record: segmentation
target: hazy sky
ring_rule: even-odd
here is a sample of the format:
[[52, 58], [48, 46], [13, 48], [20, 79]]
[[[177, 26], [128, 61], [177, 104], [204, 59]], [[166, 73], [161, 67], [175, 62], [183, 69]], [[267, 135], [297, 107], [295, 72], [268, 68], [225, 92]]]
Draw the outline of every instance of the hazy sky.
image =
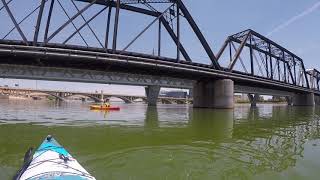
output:
[[[249, 28], [269, 37], [276, 42], [290, 50], [303, 59], [307, 68], [320, 68], [319, 58], [320, 46], [320, 0], [270, 0], [266, 1], [258, 0], [189, 0], [184, 1], [215, 53], [217, 53], [227, 36]], [[41, 88], [47, 89], [50, 88], [68, 90], [72, 90], [93, 91], [103, 89], [108, 92], [115, 92], [142, 95], [144, 92], [142, 87], [134, 87], [86, 84], [37, 81], [15, 80], [8, 80], [0, 79], [0, 85], [8, 84], [12, 85], [18, 82], [22, 87]], [[119, 43], [118, 44], [121, 50], [137, 34], [149, 23], [153, 20], [153, 18], [135, 14], [123, 12], [120, 18]], [[190, 52], [191, 57], [198, 62], [209, 63], [208, 59], [188, 27], [183, 20], [181, 34], [185, 48]], [[157, 24], [155, 24], [129, 50], [150, 53], [157, 48], [156, 35]], [[10, 6], [19, 21], [29, 12], [36, 7], [39, 1], [33, 0], [13, 0]], [[106, 12], [103, 12], [98, 18], [90, 23], [99, 38], [104, 39], [105, 30]], [[6, 12], [3, 9], [0, 13], [1, 39], [10, 30], [13, 25]], [[51, 33], [67, 18], [56, 2], [56, 10], [54, 14], [52, 22]], [[163, 32], [163, 49], [164, 55], [174, 57], [175, 53], [172, 42]], [[28, 19], [22, 23], [22, 29], [26, 32], [28, 39], [32, 39], [32, 28], [34, 28], [34, 23]], [[95, 46], [100, 46], [87, 27], [81, 31], [90, 45]], [[73, 27], [71, 25], [64, 29], [62, 35], [53, 38], [53, 42], [59, 42], [73, 32]], [[60, 0], [63, 6], [71, 16], [76, 12], [69, 0], [64, 1]], [[85, 13], [85, 17], [88, 19], [96, 12], [102, 8], [99, 6], [94, 6]], [[79, 35], [77, 35], [68, 43], [84, 45]], [[20, 39], [20, 35], [14, 30], [6, 39]], [[82, 20], [79, 18], [74, 22], [77, 27], [81, 27]], [[35, 19], [36, 13], [31, 16], [31, 19]], [[85, 4], [80, 4], [79, 6], [80, 10]], [[40, 31], [40, 37], [43, 37], [43, 31]], [[0, 7], [3, 5], [0, 1]]]

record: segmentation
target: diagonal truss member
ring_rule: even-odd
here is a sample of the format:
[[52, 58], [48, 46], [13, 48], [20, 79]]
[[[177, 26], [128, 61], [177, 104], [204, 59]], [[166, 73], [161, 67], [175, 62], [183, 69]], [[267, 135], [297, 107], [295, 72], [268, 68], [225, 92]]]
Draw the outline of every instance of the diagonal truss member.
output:
[[[309, 89], [309, 82], [307, 77], [307, 73], [302, 59], [296, 55], [271, 40], [256, 32], [250, 29], [249, 29], [230, 36], [229, 36], [218, 53], [217, 56], [218, 60], [221, 59], [223, 53], [229, 50], [227, 48], [229, 44], [231, 48], [235, 43], [239, 44], [238, 49], [235, 50], [235, 54], [233, 55], [230, 47], [229, 51], [230, 61], [227, 70], [230, 71], [234, 71], [235, 65], [239, 60], [244, 67], [244, 64], [240, 56], [244, 52], [244, 48], [249, 49], [249, 61], [251, 71], [250, 75], [257, 76], [254, 70], [254, 61], [259, 68], [260, 72], [262, 75], [266, 74], [268, 78], [273, 80], [282, 81], [286, 83], [290, 83], [296, 85], [305, 84]], [[259, 56], [264, 68], [261, 67], [261, 65], [257, 60], [255, 53], [256, 51], [259, 55]], [[297, 66], [298, 65], [299, 72], [296, 72]], [[276, 74], [277, 74], [278, 79], [274, 79]], [[262, 72], [263, 68], [266, 72]]]

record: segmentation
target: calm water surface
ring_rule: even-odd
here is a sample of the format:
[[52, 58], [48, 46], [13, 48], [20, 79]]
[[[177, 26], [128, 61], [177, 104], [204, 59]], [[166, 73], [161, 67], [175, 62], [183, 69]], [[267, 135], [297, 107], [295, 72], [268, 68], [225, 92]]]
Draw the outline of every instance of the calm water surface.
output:
[[262, 105], [253, 109], [246, 105], [238, 106], [233, 110], [214, 110], [194, 109], [185, 105], [160, 105], [156, 108], [150, 108], [142, 104], [119, 104], [122, 109], [118, 112], [108, 112], [90, 111], [86, 103], [58, 103], [43, 101], [0, 100], [0, 180], [10, 179], [15, 172], [21, 165], [25, 151], [31, 146], [37, 147], [46, 135], [51, 134], [74, 155], [87, 170], [98, 179], [107, 180], [180, 180], [197, 179], [201, 180], [214, 179], [320, 179], [320, 108], [296, 108], [279, 105]]

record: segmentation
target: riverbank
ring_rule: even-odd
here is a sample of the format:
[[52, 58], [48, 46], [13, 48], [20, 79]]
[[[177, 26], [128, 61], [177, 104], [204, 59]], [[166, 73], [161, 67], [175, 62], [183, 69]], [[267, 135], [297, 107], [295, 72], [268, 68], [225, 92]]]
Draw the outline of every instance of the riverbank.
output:
[[0, 94], [0, 99], [9, 99], [9, 96], [7, 95]]
[[13, 96], [9, 96], [8, 100], [9, 99], [20, 100], [30, 100], [32, 99], [27, 97]]
[[[262, 102], [257, 102], [257, 104], [287, 104], [287, 102], [282, 101], [278, 102], [280, 101], [273, 101], [275, 102], [271, 101], [264, 101]], [[237, 101], [239, 102], [234, 102], [237, 104], [252, 104], [248, 101]]]

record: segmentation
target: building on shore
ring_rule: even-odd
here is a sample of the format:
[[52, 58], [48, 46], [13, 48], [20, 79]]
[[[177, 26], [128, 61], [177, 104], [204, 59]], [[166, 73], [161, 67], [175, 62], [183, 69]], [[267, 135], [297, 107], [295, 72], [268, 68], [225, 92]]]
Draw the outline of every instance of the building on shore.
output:
[[189, 97], [188, 92], [179, 90], [174, 90], [170, 91], [161, 91], [159, 95], [161, 97], [165, 97], [180, 98], [185, 98]]

